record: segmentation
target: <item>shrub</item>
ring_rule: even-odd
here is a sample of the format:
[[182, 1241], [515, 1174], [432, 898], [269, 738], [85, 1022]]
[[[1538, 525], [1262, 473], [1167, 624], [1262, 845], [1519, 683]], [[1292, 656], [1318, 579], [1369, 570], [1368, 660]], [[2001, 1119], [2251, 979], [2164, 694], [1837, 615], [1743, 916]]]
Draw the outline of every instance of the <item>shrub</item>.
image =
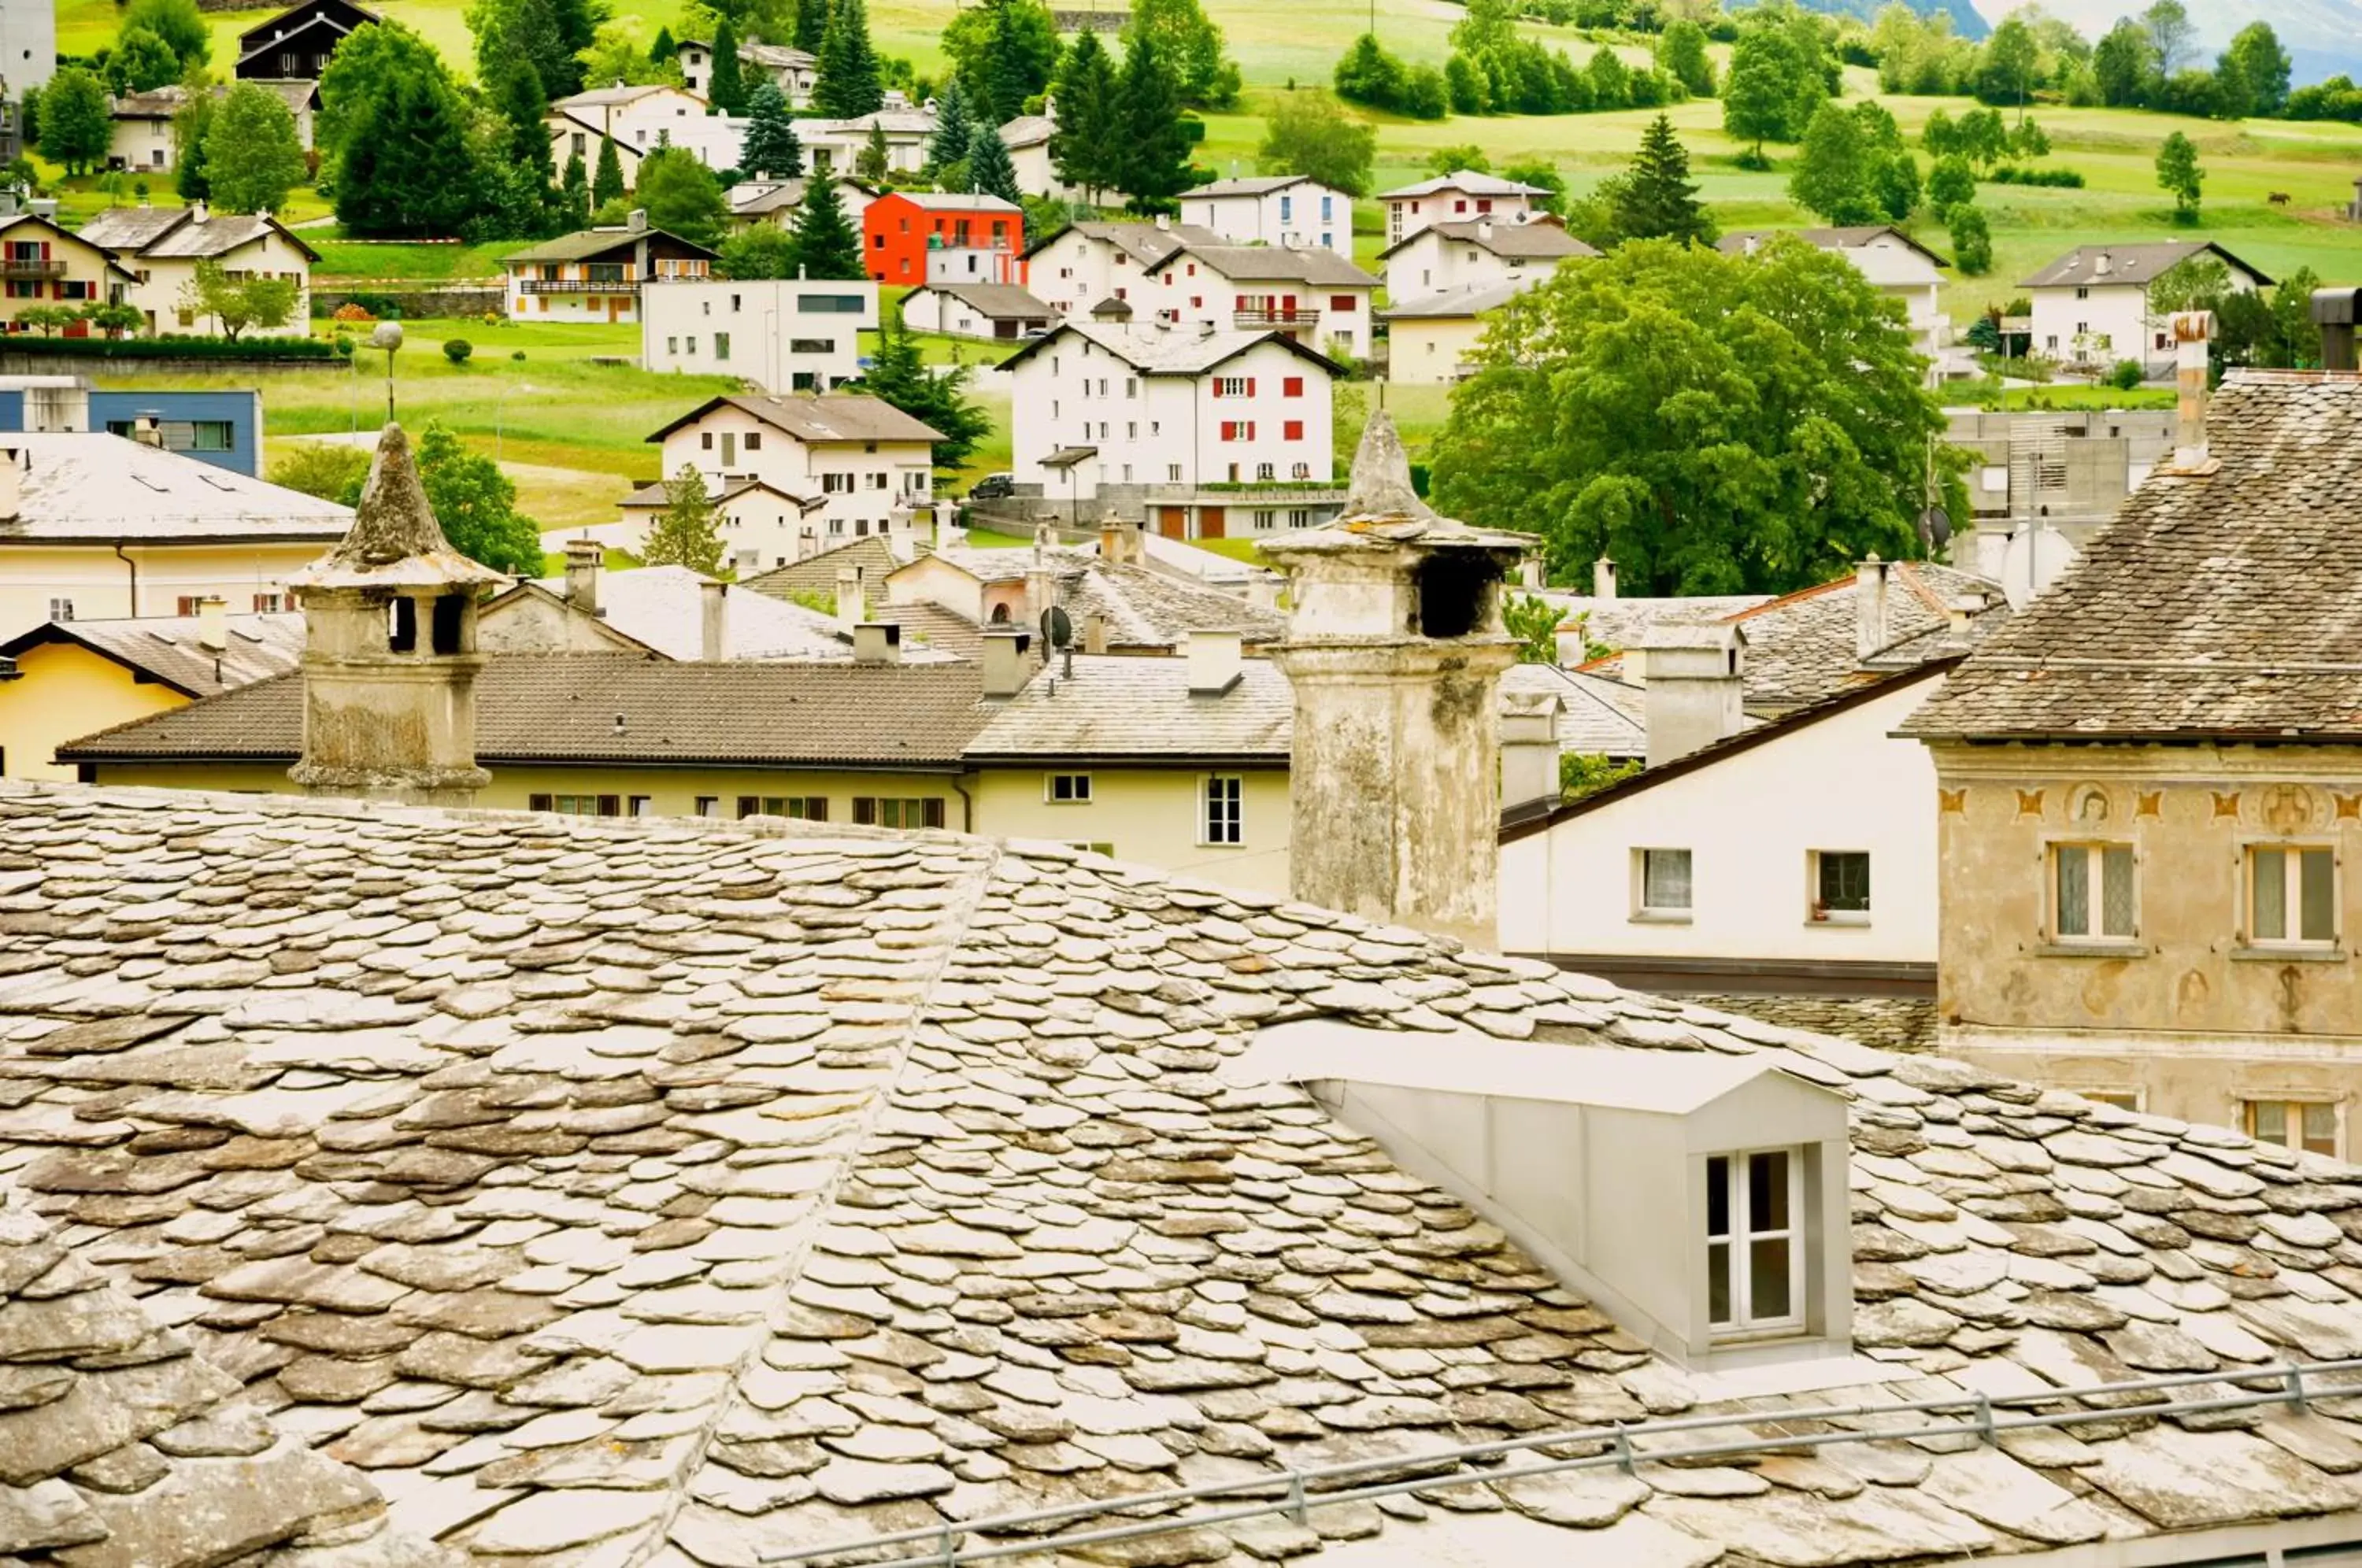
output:
[[349, 360], [356, 351], [356, 341], [349, 336], [340, 331], [333, 338], [333, 349], [338, 359]]
[[456, 337], [443, 342], [442, 351], [448, 361], [456, 368], [463, 367], [473, 352], [473, 346], [469, 340]]
[[352, 303], [361, 307], [376, 319], [392, 320], [399, 319], [403, 314], [399, 300], [389, 296], [357, 293], [351, 296]]
[[6, 352], [66, 358], [259, 360], [328, 360], [337, 357], [332, 345], [315, 338], [244, 338], [237, 340], [210, 337], [177, 336], [149, 338], [46, 337], [30, 335], [11, 335], [6, 345]]
[[2130, 391], [2141, 386], [2145, 373], [2142, 365], [2136, 360], [2126, 359], [2116, 362], [2106, 377], [2106, 384], [2117, 390]]
[[2081, 171], [2066, 168], [2035, 168], [2005, 164], [1995, 168], [1988, 177], [1992, 182], [2027, 186], [2081, 189], [2086, 182]]

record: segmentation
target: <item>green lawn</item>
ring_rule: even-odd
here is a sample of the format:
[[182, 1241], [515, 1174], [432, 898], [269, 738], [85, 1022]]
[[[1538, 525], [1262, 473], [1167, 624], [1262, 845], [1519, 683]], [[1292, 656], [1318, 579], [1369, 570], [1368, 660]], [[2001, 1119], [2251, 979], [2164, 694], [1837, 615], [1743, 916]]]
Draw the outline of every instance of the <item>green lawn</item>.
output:
[[506, 241], [485, 244], [372, 242], [332, 238], [330, 230], [306, 234], [304, 237], [322, 257], [314, 273], [319, 281], [385, 280], [407, 282], [437, 282], [499, 280], [503, 276], [500, 259], [531, 242]]

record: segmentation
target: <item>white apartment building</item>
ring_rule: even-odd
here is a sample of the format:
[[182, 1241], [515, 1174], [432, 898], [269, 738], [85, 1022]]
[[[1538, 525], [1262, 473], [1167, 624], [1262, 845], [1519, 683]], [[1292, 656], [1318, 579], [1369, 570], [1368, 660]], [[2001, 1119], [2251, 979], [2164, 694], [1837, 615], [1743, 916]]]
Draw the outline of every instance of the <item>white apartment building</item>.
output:
[[1169, 536], [1210, 537], [1317, 524], [1336, 511], [1331, 439], [1331, 381], [1339, 367], [1301, 343], [1279, 332], [1068, 321], [1003, 363], [1013, 397], [1013, 477], [1021, 491], [1076, 516], [1096, 516], [1109, 506], [1145, 508], [1152, 528]]
[[1330, 249], [1189, 243], [1141, 272], [1139, 292], [1130, 299], [1136, 321], [1241, 331], [1275, 331], [1297, 338], [1324, 354], [1364, 355], [1372, 343], [1374, 300], [1381, 281]]
[[1305, 175], [1271, 175], [1221, 180], [1182, 194], [1181, 221], [1214, 232], [1231, 244], [1328, 248], [1350, 262], [1353, 254], [1352, 196]]
[[877, 399], [846, 393], [729, 396], [714, 397], [646, 438], [660, 447], [663, 475], [675, 475], [684, 464], [696, 466], [713, 492], [734, 489], [746, 480], [758, 480], [784, 498], [822, 497], [824, 504], [808, 519], [823, 545], [888, 532], [897, 517], [933, 502], [933, 445], [940, 433]]
[[768, 280], [665, 279], [642, 289], [643, 367], [650, 370], [731, 376], [752, 381], [774, 393], [828, 392], [859, 375], [859, 332], [878, 326], [877, 285], [867, 282]]
[[1390, 305], [1397, 309], [1433, 295], [1490, 289], [1505, 285], [1526, 287], [1545, 280], [1566, 259], [1598, 256], [1595, 248], [1568, 234], [1557, 220], [1544, 215], [1523, 223], [1490, 219], [1431, 224], [1380, 253]]
[[295, 304], [287, 320], [276, 327], [252, 326], [248, 335], [303, 337], [309, 334], [310, 271], [319, 255], [273, 217], [262, 215], [215, 215], [201, 202], [188, 207], [120, 207], [103, 210], [78, 230], [79, 237], [111, 251], [136, 280], [125, 292], [124, 301], [144, 311], [149, 332], [218, 331], [218, 322], [198, 315], [184, 296], [201, 261], [215, 261], [236, 277], [283, 279], [296, 285]]
[[808, 172], [853, 176], [874, 127], [882, 132], [887, 145], [889, 171], [913, 174], [927, 165], [931, 142], [939, 124], [933, 98], [914, 106], [900, 90], [887, 90], [884, 106], [872, 114], [850, 119], [810, 119], [798, 121], [795, 127], [806, 153]]
[[1716, 246], [1727, 253], [1752, 256], [1776, 233], [1786, 232], [1816, 248], [1846, 259], [1875, 289], [1902, 304], [1915, 348], [1925, 357], [1936, 361], [1951, 341], [1951, 323], [1938, 304], [1947, 260], [1899, 230], [1883, 225], [1844, 227], [1819, 227], [1791, 231], [1748, 231], [1723, 236]]
[[595, 172], [602, 135], [613, 138], [626, 183], [636, 183], [639, 160], [663, 144], [690, 151], [711, 169], [723, 170], [737, 168], [746, 123], [743, 118], [712, 116], [707, 99], [669, 84], [618, 85], [575, 94], [552, 103], [547, 123], [551, 133], [553, 165], [561, 174], [570, 156], [580, 156], [587, 169]]
[[1026, 252], [1027, 287], [1068, 319], [1087, 319], [1102, 304], [1120, 321], [1134, 315], [1148, 320], [1148, 291], [1163, 263], [1187, 244], [1225, 245], [1224, 237], [1197, 225], [1174, 225], [1163, 218], [1151, 222], [1076, 222], [1040, 240]]
[[[755, 42], [741, 42], [737, 47], [743, 82], [750, 90], [756, 82], [767, 79], [779, 88], [792, 109], [808, 109], [817, 79], [817, 60], [811, 52], [790, 47]], [[701, 39], [682, 39], [678, 42], [677, 56], [686, 91], [702, 96], [710, 94], [712, 61], [712, 44]]]
[[2032, 348], [2036, 354], [2063, 362], [2107, 365], [2128, 359], [2159, 370], [2169, 369], [2175, 356], [2169, 315], [2153, 309], [2148, 290], [2159, 277], [2191, 258], [2208, 254], [2226, 267], [2233, 289], [2247, 293], [2274, 281], [2212, 242], [2191, 241], [2079, 247], [2021, 282], [2032, 304]]
[[1497, 222], [1521, 222], [1535, 211], [1535, 199], [1548, 194], [1541, 189], [1488, 174], [1462, 170], [1380, 193], [1377, 198], [1385, 211], [1385, 237], [1390, 247], [1411, 236], [1433, 223], [1490, 218]]

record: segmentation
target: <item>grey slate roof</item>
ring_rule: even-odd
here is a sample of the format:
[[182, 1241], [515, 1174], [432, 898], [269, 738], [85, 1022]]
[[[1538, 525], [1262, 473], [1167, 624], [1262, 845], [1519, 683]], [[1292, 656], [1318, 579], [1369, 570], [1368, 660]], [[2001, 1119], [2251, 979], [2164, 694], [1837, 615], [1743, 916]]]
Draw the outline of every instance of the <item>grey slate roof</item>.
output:
[[136, 253], [179, 225], [188, 214], [185, 208], [136, 206], [105, 208], [83, 223], [76, 233], [86, 240], [116, 251]]
[[208, 696], [295, 668], [304, 646], [304, 621], [299, 613], [228, 615], [224, 646], [218, 652], [203, 646], [198, 617], [147, 617], [45, 623], [0, 644], [0, 657], [14, 657], [35, 646], [55, 643], [81, 645], [160, 683], [192, 697]]
[[1383, 282], [1329, 248], [1192, 243], [1183, 248], [1187, 254], [1221, 276], [1234, 282], [1293, 282], [1314, 287], [1377, 288]]
[[[1095, 553], [1060, 547], [1042, 549], [1038, 561], [1057, 581], [1060, 602], [1073, 618], [1078, 641], [1088, 617], [1103, 619], [1110, 648], [1175, 648], [1194, 630], [1238, 631], [1248, 646], [1275, 643], [1286, 635], [1285, 619], [1275, 611], [1257, 609], [1237, 595], [1150, 566], [1104, 561]], [[932, 557], [985, 583], [1021, 580], [1035, 569], [1037, 554], [1029, 548], [984, 548], [951, 545], [933, 551]]]
[[1077, 320], [1069, 318], [1026, 344], [999, 366], [1004, 372], [1070, 334], [1085, 338], [1144, 374], [1194, 375], [1204, 373], [1265, 341], [1273, 341], [1336, 375], [1342, 369], [1284, 332], [1272, 329], [1220, 328], [1203, 332], [1184, 326], [1117, 320]]
[[1863, 226], [1821, 226], [1790, 229], [1753, 229], [1723, 234], [1716, 241], [1716, 248], [1727, 254], [1750, 255], [1763, 243], [1783, 234], [1821, 249], [1837, 250], [1860, 248], [1888, 236], [1924, 256], [1937, 267], [1948, 267], [1950, 263], [1904, 231], [1890, 225], [1867, 225]]
[[1203, 244], [1220, 246], [1228, 243], [1224, 236], [1204, 226], [1140, 222], [1082, 221], [1047, 234], [1029, 245], [1025, 253], [1029, 258], [1070, 231], [1120, 248], [1143, 267], [1154, 267], [1186, 246]]
[[[477, 677], [479, 756], [488, 767], [521, 763], [938, 767], [951, 764], [983, 721], [977, 670], [964, 662], [872, 665], [746, 661], [707, 664], [641, 660], [610, 652], [496, 654]], [[293, 761], [302, 744], [302, 677], [291, 674], [109, 729], [59, 749], [61, 759]]]
[[252, 540], [334, 543], [343, 538], [355, 513], [348, 508], [154, 447], [104, 433], [0, 433], [0, 449], [19, 453], [25, 463], [17, 516], [0, 520], [0, 545], [19, 544]]
[[1189, 692], [1189, 661], [1179, 657], [1076, 655], [1068, 679], [1060, 662], [1050, 663], [1018, 696], [1001, 701], [966, 748], [969, 760], [1035, 757], [1065, 761], [1256, 762], [1284, 767], [1290, 758], [1294, 691], [1284, 675], [1266, 659], [1242, 659], [1240, 683], [1220, 695]]
[[933, 442], [943, 438], [940, 432], [880, 399], [855, 393], [834, 392], [822, 394], [727, 394], [710, 399], [646, 437], [650, 442], [660, 442], [665, 436], [726, 404], [801, 441], [810, 443], [869, 441]]
[[502, 266], [588, 259], [636, 247], [641, 240], [665, 238], [711, 259], [718, 254], [711, 248], [660, 228], [638, 230], [617, 227], [602, 227], [579, 231], [554, 237], [513, 252], [502, 259]]
[[1532, 284], [1527, 281], [1511, 281], [1494, 283], [1462, 285], [1417, 297], [1406, 304], [1393, 305], [1380, 314], [1386, 320], [1457, 319], [1474, 317], [1505, 305]]
[[2046, 287], [2147, 284], [2182, 260], [2203, 252], [2211, 252], [2230, 266], [2253, 276], [2258, 284], [2269, 284], [2274, 281], [2213, 242], [2192, 240], [2078, 247], [2022, 281], [2018, 287]]
[[1054, 307], [1020, 285], [1002, 283], [978, 282], [931, 284], [925, 288], [955, 298], [988, 319], [1035, 320], [1045, 321], [1058, 314]]
[[804, 558], [741, 580], [740, 587], [783, 598], [797, 592], [822, 594], [833, 602], [838, 571], [851, 569], [859, 573], [866, 591], [877, 592], [885, 577], [905, 563], [894, 551], [885, 536], [866, 535], [819, 551]]
[[195, 221], [193, 208], [109, 208], [93, 216], [77, 233], [84, 239], [124, 255], [169, 259], [204, 259], [223, 256], [275, 233], [314, 262], [319, 255], [298, 236], [266, 215], [209, 214], [203, 222]]
[[1013, 149], [1045, 144], [1054, 136], [1057, 128], [1055, 119], [1046, 114], [1015, 116], [999, 127], [999, 133], [1005, 145]]
[[[659, 566], [601, 572], [597, 583], [598, 606], [609, 626], [675, 660], [697, 660], [702, 650], [703, 575], [682, 566]], [[833, 618], [789, 601], [733, 587], [724, 598], [724, 657], [734, 659], [837, 659], [850, 657], [850, 648], [837, 637]], [[564, 578], [541, 579], [540, 586], [563, 597]]]
[[1261, 196], [1302, 183], [1312, 182], [1312, 176], [1301, 174], [1275, 174], [1230, 178], [1195, 187], [1182, 194], [1188, 199], [1215, 198], [1239, 196]]
[[1556, 728], [1562, 750], [1574, 754], [1623, 759], [1646, 756], [1646, 695], [1641, 688], [1580, 670], [1543, 664], [1521, 663], [1503, 673], [1503, 692], [1544, 692], [1560, 698], [1562, 706]]
[[1504, 258], [1532, 259], [1598, 257], [1597, 249], [1568, 233], [1559, 223], [1547, 221], [1519, 222], [1480, 220], [1433, 223], [1380, 253], [1382, 259], [1431, 232], [1449, 240], [1474, 245]]
[[2362, 508], [2362, 379], [2234, 370], [2215, 396], [2206, 425], [2210, 462], [2195, 473], [2153, 472], [2063, 577], [1985, 642], [1903, 732], [1929, 738], [1980, 736], [2264, 737], [2301, 741], [2362, 738], [2362, 551], [2340, 523]]
[[[2362, 1428], [2352, 1398], [2158, 1415], [2121, 1393], [2109, 1421], [1922, 1444], [1895, 1438], [1885, 1401], [2071, 1390], [2172, 1369], [2251, 1380], [2275, 1361], [2362, 1353], [2352, 1238], [2362, 1233], [2362, 1171], [2209, 1129], [2120, 1112], [1958, 1064], [1787, 1031], [1276, 899], [1229, 892], [1053, 847], [778, 823], [599, 820], [0, 783], [0, 1188], [57, 1220], [80, 1272], [147, 1287], [146, 1308], [270, 1405], [277, 1430], [370, 1470], [398, 1527], [491, 1563], [735, 1565], [909, 1529], [1346, 1459], [1414, 1463], [1443, 1446], [1591, 1424], [1715, 1414], [1745, 1450], [1711, 1463], [1493, 1483], [1479, 1466], [1442, 1497], [1218, 1529], [1191, 1518], [1105, 1562], [1242, 1563], [1339, 1546], [1342, 1560], [1786, 1566], [2011, 1555], [2084, 1542], [2169, 1557], [2169, 1532], [2320, 1515], [2327, 1540], [2362, 1503]], [[1720, 1391], [1654, 1355], [1454, 1198], [1404, 1172], [1298, 1088], [1223, 1077], [1262, 1022], [1310, 1015], [1385, 1029], [1749, 1057], [1827, 1087], [1851, 1101], [1855, 1346], [1891, 1375], [1838, 1394], [1868, 1412], [1826, 1422], [1867, 1440], [1798, 1452], [1790, 1414], [1832, 1397]]]

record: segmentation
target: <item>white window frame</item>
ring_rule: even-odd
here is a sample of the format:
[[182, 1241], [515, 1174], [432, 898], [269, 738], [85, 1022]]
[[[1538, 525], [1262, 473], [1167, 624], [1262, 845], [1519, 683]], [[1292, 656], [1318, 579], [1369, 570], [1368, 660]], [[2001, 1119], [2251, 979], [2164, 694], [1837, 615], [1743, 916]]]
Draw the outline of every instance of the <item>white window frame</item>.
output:
[[1093, 801], [1092, 776], [1087, 773], [1053, 773], [1044, 775], [1044, 801], [1053, 804], [1088, 804]]
[[[1711, 1232], [1711, 1193], [1706, 1220], [1707, 1277], [1711, 1282], [1714, 1253], [1720, 1247], [1727, 1259], [1729, 1318], [1717, 1320], [1712, 1314], [1710, 1284], [1707, 1310], [1709, 1333], [1716, 1342], [1792, 1336], [1805, 1331], [1807, 1326], [1806, 1257], [1810, 1240], [1805, 1208], [1805, 1148], [1792, 1145], [1729, 1151], [1706, 1156], [1705, 1178], [1710, 1185], [1716, 1178], [1716, 1163], [1721, 1162], [1729, 1230], [1719, 1239]], [[1753, 1243], [1778, 1240], [1788, 1243], [1789, 1312], [1760, 1317], [1753, 1312], [1751, 1268], [1746, 1265]], [[1749, 1226], [1749, 1204], [1753, 1158], [1776, 1154], [1785, 1157], [1786, 1226], [1756, 1231]]]
[[[2339, 944], [2339, 857], [2334, 845], [2321, 842], [2260, 841], [2243, 846], [2241, 885], [2246, 944], [2256, 948], [2322, 951], [2334, 950]], [[2329, 910], [2330, 928], [2325, 935], [2311, 935], [2303, 933], [2303, 859], [2315, 855], [2327, 858], [2330, 882]], [[2262, 930], [2269, 905], [2257, 883], [2261, 856], [2279, 856], [2280, 866], [2279, 908], [2276, 913], [2281, 934], [2267, 936]]]
[[[1870, 878], [1871, 852], [1857, 849], [1816, 849], [1807, 853], [1807, 923], [1819, 925], [1866, 926], [1871, 922], [1874, 908], [1874, 881]], [[1865, 864], [1866, 907], [1860, 910], [1841, 910], [1827, 908], [1822, 901], [1824, 863], [1829, 856], [1860, 856]]]
[[[1693, 918], [1695, 900], [1695, 882], [1694, 852], [1687, 848], [1670, 846], [1635, 847], [1632, 853], [1632, 905], [1634, 919], [1665, 922], [1687, 922]], [[1687, 861], [1689, 902], [1680, 905], [1659, 905], [1649, 902], [1649, 858], [1653, 856], [1681, 856]]]
[[1243, 775], [1212, 774], [1201, 777], [1198, 791], [1198, 843], [1203, 847], [1238, 847], [1243, 845]]
[[[2136, 845], [2124, 840], [2063, 839], [2047, 844], [2044, 859], [2048, 933], [2053, 944], [2072, 946], [2125, 946], [2137, 943], [2140, 925], [2140, 887], [2139, 858]], [[2105, 932], [2106, 868], [2111, 852], [2123, 851], [2126, 874], [2130, 878], [2131, 929], [2126, 932]], [[2065, 901], [2061, 892], [2062, 864], [2070, 856], [2085, 856], [2085, 930], [2071, 933], [2065, 928]]]
[[[2305, 1152], [2303, 1123], [2305, 1111], [2315, 1108], [2325, 1109], [2331, 1115], [2330, 1145], [2325, 1154], [2336, 1158], [2344, 1146], [2344, 1106], [2338, 1099], [2325, 1096], [2258, 1090], [2239, 1099], [2235, 1124], [2256, 1140], [2301, 1153]], [[2282, 1120], [2282, 1134], [2277, 1140], [2261, 1129], [2257, 1112], [2265, 1107], [2279, 1110]], [[2288, 1129], [2295, 1128], [2296, 1142], [2289, 1142]]]

